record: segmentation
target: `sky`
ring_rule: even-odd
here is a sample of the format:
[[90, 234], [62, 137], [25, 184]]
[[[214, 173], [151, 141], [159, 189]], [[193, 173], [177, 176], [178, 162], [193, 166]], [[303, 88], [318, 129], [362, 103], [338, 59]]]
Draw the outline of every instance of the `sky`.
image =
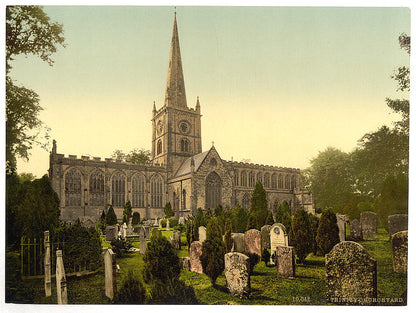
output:
[[[221, 157], [226, 160], [249, 160], [254, 163], [305, 169], [310, 165], [310, 160], [330, 146], [350, 153], [357, 145], [357, 141], [366, 133], [375, 131], [383, 125], [390, 126], [400, 118], [388, 108], [385, 102], [385, 97], [398, 98], [409, 96], [397, 92], [395, 81], [390, 77], [399, 66], [409, 66], [409, 55], [398, 45], [398, 36], [403, 33], [410, 34], [410, 9], [403, 7], [250, 7], [178, 6], [176, 10], [188, 107], [194, 107], [199, 95], [202, 114], [202, 139], [203, 151], [208, 150], [213, 142]], [[35, 56], [17, 56], [10, 74], [16, 82], [36, 91], [40, 97], [40, 105], [44, 108], [39, 118], [50, 128], [51, 139], [57, 140], [58, 153], [107, 158], [117, 149], [128, 152], [136, 148], [151, 149], [151, 123], [153, 100], [159, 109], [164, 103], [174, 12], [174, 6], [99, 6], [45, 6], [44, 10], [52, 20], [63, 24], [66, 48], [60, 47], [53, 57], [54, 63], [52, 67]], [[37, 147], [31, 150], [30, 162], [18, 160], [18, 172], [30, 172], [40, 177], [48, 172], [49, 152]]]

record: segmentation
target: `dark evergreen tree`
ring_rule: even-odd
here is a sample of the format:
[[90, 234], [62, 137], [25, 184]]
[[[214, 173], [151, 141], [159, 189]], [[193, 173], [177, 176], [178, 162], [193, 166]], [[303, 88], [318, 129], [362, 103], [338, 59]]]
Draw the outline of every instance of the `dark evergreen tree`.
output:
[[138, 212], [134, 212], [132, 216], [132, 225], [138, 225], [140, 222], [140, 213]]
[[234, 233], [244, 233], [247, 229], [247, 224], [249, 215], [249, 211], [241, 207], [238, 206], [232, 209], [232, 229]]
[[318, 248], [316, 241], [316, 238], [318, 230], [319, 224], [320, 219], [315, 215], [313, 214], [309, 214], [310, 221], [312, 232], [313, 240], [312, 251], [316, 256]]
[[139, 278], [135, 277], [132, 271], [129, 271], [126, 278], [124, 280], [120, 289], [119, 289], [114, 301], [115, 304], [142, 304], [146, 303], [146, 290]]
[[126, 223], [128, 225], [130, 220], [132, 216], [132, 208], [130, 200], [128, 200], [124, 206], [123, 215], [123, 223]]
[[322, 214], [320, 220], [317, 232], [316, 238], [316, 242], [319, 250], [322, 254], [326, 254], [330, 252], [334, 245], [336, 245], [339, 241], [339, 230], [337, 225], [337, 221], [336, 214], [330, 209], [325, 209]]
[[262, 260], [265, 264], [267, 267], [269, 260], [270, 262], [270, 256], [271, 256], [269, 251], [267, 250], [269, 249], [264, 248], [262, 252]]
[[214, 214], [216, 217], [221, 216], [224, 214], [224, 211], [222, 206], [220, 205], [218, 205], [215, 209]]
[[273, 225], [274, 223], [273, 215], [271, 211], [269, 211], [266, 218], [265, 225]]
[[164, 213], [166, 218], [168, 219], [174, 216], [174, 211], [173, 213], [172, 207], [170, 202], [167, 202], [164, 208]]
[[103, 210], [101, 215], [100, 218], [101, 221], [105, 221], [105, 219], [106, 215], [104, 210]]
[[248, 219], [247, 224], [247, 230], [252, 229], [258, 229], [258, 223], [257, 216], [253, 213], [251, 213]]
[[313, 235], [308, 214], [304, 209], [298, 209], [295, 214], [293, 219], [292, 226], [290, 233], [290, 237], [293, 245], [295, 246], [295, 250], [298, 258], [299, 263], [304, 263], [305, 260], [308, 254], [312, 251], [313, 247]]
[[106, 215], [106, 224], [109, 225], [113, 225], [117, 224], [117, 217], [112, 206], [110, 204], [108, 211]]
[[231, 250], [233, 245], [232, 232], [232, 228], [231, 221], [230, 219], [226, 219], [225, 226], [224, 243], [225, 241], [226, 251], [227, 253], [232, 251]]
[[251, 198], [251, 213], [253, 213], [256, 215], [259, 227], [260, 227], [266, 224], [265, 223], [268, 212], [267, 196], [262, 184], [259, 182], [257, 182]]
[[289, 204], [285, 201], [283, 201], [279, 206], [275, 214], [275, 219], [276, 223], [280, 223], [284, 225], [288, 234], [289, 234], [291, 229], [292, 223], [291, 212]]
[[188, 219], [186, 223], [186, 235], [188, 247], [188, 250], [193, 241], [198, 241], [199, 239], [199, 234], [197, 225], [195, 219]]
[[198, 207], [197, 212], [195, 217], [196, 227], [199, 228], [201, 226], [207, 226], [207, 223], [205, 215], [200, 207], [199, 209]]

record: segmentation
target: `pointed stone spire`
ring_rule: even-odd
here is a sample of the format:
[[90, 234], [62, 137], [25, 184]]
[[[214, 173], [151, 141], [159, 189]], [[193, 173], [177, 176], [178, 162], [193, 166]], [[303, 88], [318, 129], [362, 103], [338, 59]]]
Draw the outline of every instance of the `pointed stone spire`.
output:
[[186, 97], [184, 79], [183, 74], [178, 32], [176, 16], [176, 12], [175, 12], [173, 29], [171, 45], [169, 63], [169, 64], [166, 93], [165, 94], [165, 105], [169, 106], [187, 108], [187, 104]]
[[153, 115], [155, 115], [157, 111], [156, 109], [155, 102], [154, 100], [153, 105]]

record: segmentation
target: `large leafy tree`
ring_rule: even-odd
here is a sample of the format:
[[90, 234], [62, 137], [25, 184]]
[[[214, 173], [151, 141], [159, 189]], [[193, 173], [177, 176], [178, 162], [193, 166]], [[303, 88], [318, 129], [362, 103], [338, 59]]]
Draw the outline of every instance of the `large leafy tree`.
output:
[[130, 153], [125, 153], [121, 150], [114, 150], [113, 155], [112, 153], [112, 158], [119, 160], [133, 163], [138, 164], [145, 164], [150, 161], [150, 151], [148, 150], [136, 148], [129, 152]]
[[[25, 87], [16, 85], [9, 73], [12, 67], [12, 62], [17, 55], [27, 55], [32, 54], [38, 56], [50, 65], [54, 64], [51, 56], [57, 49], [58, 45], [64, 46], [63, 28], [61, 24], [51, 21], [50, 19], [40, 6], [7, 6], [6, 9], [6, 162], [7, 170], [11, 171], [15, 171], [16, 167], [16, 159], [19, 157], [27, 160], [29, 157], [29, 151], [34, 144], [41, 144], [45, 149], [48, 138], [48, 130], [38, 116], [42, 108], [39, 103], [39, 97], [36, 92]], [[45, 132], [43, 139], [41, 133]]]

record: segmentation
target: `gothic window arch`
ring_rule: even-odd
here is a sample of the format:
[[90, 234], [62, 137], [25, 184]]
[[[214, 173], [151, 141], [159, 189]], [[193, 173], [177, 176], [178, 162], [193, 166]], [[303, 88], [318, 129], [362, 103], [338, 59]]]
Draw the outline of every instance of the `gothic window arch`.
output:
[[184, 138], [182, 138], [180, 142], [180, 146], [181, 152], [190, 152], [190, 143], [188, 139]]
[[142, 174], [137, 174], [133, 176], [132, 181], [132, 206], [134, 207], [138, 207], [142, 208], [145, 207], [145, 199], [146, 191], [145, 193], [146, 180], [144, 175]]
[[278, 176], [278, 187], [279, 189], [283, 189], [283, 176], [284, 175], [280, 174]]
[[285, 189], [290, 189], [290, 176], [287, 174], [286, 173], [285, 180]]
[[182, 194], [182, 209], [185, 210], [186, 210], [186, 191], [187, 190], [183, 189]]
[[271, 188], [273, 189], [277, 189], [277, 177], [276, 173], [273, 173], [271, 177]]
[[241, 186], [245, 186], [243, 187], [247, 186], [247, 175], [246, 171], [242, 171], [241, 173], [241, 177], [240, 182]]
[[291, 189], [296, 189], [297, 187], [297, 183], [296, 176], [294, 175], [292, 175], [291, 180]]
[[157, 142], [157, 155], [161, 154], [162, 152], [162, 141], [159, 139]]
[[238, 186], [239, 182], [239, 174], [237, 170], [234, 172], [234, 185], [237, 186]]
[[243, 195], [242, 202], [242, 207], [246, 209], [248, 209], [250, 206], [250, 197], [248, 193], [246, 193]]
[[266, 188], [270, 188], [270, 175], [269, 173], [265, 173], [264, 176], [264, 187]]
[[217, 166], [217, 160], [213, 157], [212, 159], [211, 157], [210, 164], [212, 166]]
[[248, 179], [249, 187], [254, 187], [255, 185], [255, 176], [253, 172], [251, 172], [253, 171], [249, 172], [249, 176]]
[[112, 180], [112, 205], [115, 207], [123, 207], [125, 203], [125, 176], [120, 172], [118, 172], [113, 175]]
[[258, 172], [256, 176], [256, 182], [258, 182], [262, 183], [262, 173], [260, 172]]
[[220, 176], [215, 172], [211, 172], [207, 177], [205, 183], [205, 187], [206, 209], [214, 209], [219, 205], [221, 205], [221, 196], [222, 190], [221, 185], [222, 185]]
[[104, 204], [104, 176], [102, 172], [98, 170], [96, 170], [90, 175], [89, 184], [89, 205], [94, 206], [103, 206]]
[[65, 177], [65, 206], [81, 206], [81, 175], [80, 171], [75, 168], [71, 168], [66, 172]]
[[151, 207], [154, 208], [159, 208], [163, 207], [163, 187], [162, 178], [158, 175], [156, 174], [151, 177], [150, 183], [150, 187]]

